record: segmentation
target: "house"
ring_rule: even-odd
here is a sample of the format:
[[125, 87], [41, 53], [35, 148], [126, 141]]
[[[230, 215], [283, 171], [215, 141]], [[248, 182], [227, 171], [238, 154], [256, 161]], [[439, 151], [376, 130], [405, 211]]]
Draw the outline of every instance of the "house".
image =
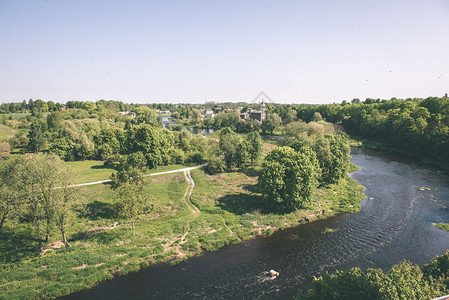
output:
[[245, 112], [246, 113], [241, 113], [240, 116], [241, 119], [247, 119], [249, 117], [249, 113]]
[[263, 121], [266, 117], [266, 112], [262, 111], [258, 111], [254, 110], [255, 111], [251, 111], [249, 117], [253, 119], [257, 120], [261, 122], [263, 122]]
[[214, 112], [212, 112], [214, 111], [210, 109], [206, 109], [204, 113], [203, 118], [214, 118], [215, 116]]
[[119, 112], [119, 115], [123, 116], [127, 116], [134, 117], [136, 116], [136, 113], [127, 111], [121, 111], [123, 112]]

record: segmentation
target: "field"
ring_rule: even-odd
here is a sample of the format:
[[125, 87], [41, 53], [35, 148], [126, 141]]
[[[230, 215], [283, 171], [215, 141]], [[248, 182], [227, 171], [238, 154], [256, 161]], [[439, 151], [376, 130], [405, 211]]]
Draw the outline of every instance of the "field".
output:
[[13, 129], [7, 126], [0, 124], [0, 142], [5, 142], [9, 141], [9, 139], [13, 137], [15, 132]]
[[[76, 188], [76, 200], [72, 205], [73, 210], [67, 231], [70, 248], [63, 248], [60, 233], [55, 227], [51, 234], [51, 243], [44, 243], [46, 251], [40, 256], [37, 251], [37, 242], [30, 227], [22, 224], [6, 224], [0, 236], [0, 298], [52, 298], [93, 286], [99, 282], [162, 262], [177, 264], [193, 256], [260, 235], [269, 235], [278, 230], [322, 218], [326, 218], [340, 212], [357, 212], [363, 195], [363, 188], [347, 176], [339, 184], [318, 188], [314, 196], [315, 204], [307, 209], [284, 214], [270, 212], [257, 188], [260, 166], [248, 168], [240, 172], [229, 172], [211, 176], [199, 168], [189, 172], [195, 184], [191, 198], [187, 196], [192, 186], [182, 172], [147, 177], [148, 184], [145, 188], [145, 195], [148, 201], [147, 210], [136, 222], [136, 236], [132, 235], [131, 224], [116, 217], [112, 208], [117, 196], [109, 184], [98, 184]], [[77, 176], [76, 183], [83, 183], [109, 179], [115, 170], [99, 161], [67, 162]], [[192, 164], [160, 167], [149, 172], [154, 173], [184, 168]], [[273, 149], [274, 145], [265, 143], [264, 154]]]

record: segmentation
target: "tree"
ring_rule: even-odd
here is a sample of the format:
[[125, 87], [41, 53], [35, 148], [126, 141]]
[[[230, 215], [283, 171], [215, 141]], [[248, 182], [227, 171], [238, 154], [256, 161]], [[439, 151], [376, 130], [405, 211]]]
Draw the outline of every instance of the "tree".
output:
[[279, 127], [282, 123], [282, 120], [280, 116], [275, 113], [271, 113], [273, 114], [267, 114], [267, 116], [265, 119], [262, 123], [261, 128], [264, 133], [269, 132], [272, 134], [274, 130], [275, 129]]
[[22, 162], [22, 157], [18, 156], [17, 157], [13, 157], [6, 160], [0, 160], [0, 232], [5, 221], [15, 216], [20, 215], [20, 211], [23, 209], [24, 203], [23, 191], [19, 186], [13, 175], [17, 166], [19, 166]]
[[331, 183], [335, 183], [339, 181], [347, 173], [349, 168], [350, 152], [350, 147], [347, 139], [342, 136], [332, 135], [325, 135], [329, 142], [331, 157], [329, 163], [324, 169], [323, 178], [326, 182]]
[[171, 131], [164, 129], [159, 129], [147, 124], [141, 124], [136, 126], [132, 126], [127, 133], [127, 148], [129, 153], [140, 151], [144, 154], [147, 161], [147, 166], [150, 168], [155, 168], [160, 165], [168, 163], [169, 159], [169, 150], [174, 144], [174, 137]]
[[136, 152], [123, 157], [120, 161], [117, 172], [110, 177], [113, 179], [113, 187], [116, 193], [117, 201], [115, 205], [115, 209], [118, 216], [131, 220], [133, 235], [135, 234], [134, 223], [137, 215], [144, 211], [145, 211], [145, 203], [143, 195], [143, 188], [145, 184], [144, 176], [147, 170], [147, 162], [143, 153], [141, 152]]
[[283, 122], [284, 120], [284, 124], [287, 124], [293, 122], [297, 120], [297, 111], [291, 108], [286, 112]]
[[232, 131], [228, 128], [224, 128], [220, 133], [219, 148], [224, 158], [227, 167], [230, 168], [238, 165], [238, 151], [239, 145], [243, 142], [240, 136]]
[[324, 120], [323, 119], [323, 118], [319, 112], [315, 112], [312, 118], [312, 121], [316, 122]]
[[350, 156], [350, 147], [346, 137], [327, 134], [328, 135], [320, 135], [314, 139], [307, 138], [305, 139], [298, 139], [289, 146], [298, 151], [305, 148], [311, 147], [316, 154], [320, 169], [321, 174], [320, 176], [322, 181], [326, 183], [336, 183], [348, 172]]
[[32, 152], [39, 152], [45, 144], [46, 140], [45, 141], [44, 129], [45, 131], [44, 125], [41, 121], [37, 120], [34, 120], [31, 124], [29, 133], [27, 137], [29, 138], [28, 149]]
[[137, 183], [124, 182], [118, 186], [115, 190], [117, 199], [117, 203], [115, 205], [116, 211], [119, 216], [123, 218], [128, 219], [132, 222], [132, 235], [135, 236], [135, 225], [134, 225], [136, 218], [143, 210], [143, 189], [141, 184]]
[[56, 223], [61, 233], [63, 242], [66, 248], [71, 246], [68, 242], [65, 230], [66, 225], [71, 216], [71, 212], [70, 205], [73, 202], [78, 191], [77, 187], [72, 186], [75, 179], [70, 169], [67, 165], [61, 164], [59, 160], [57, 163], [58, 167], [59, 185], [56, 190], [53, 201], [54, 210]]
[[318, 171], [316, 168], [317, 165], [315, 153], [308, 148], [298, 153], [289, 147], [279, 147], [270, 152], [266, 157], [264, 161], [259, 179], [259, 183], [263, 194], [267, 201], [273, 205], [278, 210], [290, 211], [299, 208], [305, 207], [311, 203], [313, 193], [316, 187]]
[[249, 156], [248, 149], [249, 145], [248, 141], [244, 140], [241, 140], [239, 144], [237, 146], [236, 153], [236, 157], [235, 157], [237, 165], [242, 169], [245, 169], [246, 167], [247, 162], [249, 158]]
[[263, 143], [261, 138], [258, 132], [252, 131], [246, 136], [247, 144], [247, 149], [249, 156], [252, 165], [256, 164], [255, 163], [259, 158], [263, 148]]
[[147, 161], [143, 153], [139, 151], [125, 156], [120, 159], [119, 164], [117, 168], [117, 173], [110, 176], [113, 181], [113, 187], [116, 188], [126, 183], [131, 184], [139, 184], [143, 182], [144, 176], [148, 169], [147, 166]]
[[192, 109], [192, 117], [195, 123], [199, 123], [201, 121], [202, 117], [201, 112], [197, 109], [193, 108], [195, 109]]
[[158, 127], [159, 123], [157, 119], [157, 111], [146, 106], [138, 106], [134, 111], [136, 114], [135, 121], [139, 124], [141, 123], [145, 123], [152, 126]]
[[59, 127], [63, 120], [63, 116], [61, 112], [53, 112], [47, 116], [47, 126], [49, 130], [51, 130], [55, 131], [59, 130]]
[[206, 167], [206, 171], [210, 174], [212, 175], [224, 172], [225, 170], [225, 164], [223, 160], [219, 158], [214, 158], [209, 161], [207, 166]]
[[[39, 250], [43, 252], [42, 235], [45, 230], [46, 234], [46, 241], [50, 242], [50, 233], [56, 218], [60, 217], [61, 212], [66, 214], [66, 209], [61, 209], [62, 206], [67, 207], [68, 203], [71, 199], [64, 190], [71, 185], [71, 173], [58, 156], [51, 154], [42, 154], [30, 157], [23, 159], [22, 163], [18, 165], [13, 175], [14, 180], [20, 183], [19, 188], [23, 191], [26, 198], [26, 202], [27, 210], [25, 218], [31, 222], [34, 228], [35, 235], [39, 243]], [[59, 223], [61, 229], [63, 229], [65, 224]], [[62, 218], [59, 222], [65, 222], [66, 218]], [[66, 187], [62, 189], [59, 187]], [[61, 202], [66, 204], [62, 205]]]

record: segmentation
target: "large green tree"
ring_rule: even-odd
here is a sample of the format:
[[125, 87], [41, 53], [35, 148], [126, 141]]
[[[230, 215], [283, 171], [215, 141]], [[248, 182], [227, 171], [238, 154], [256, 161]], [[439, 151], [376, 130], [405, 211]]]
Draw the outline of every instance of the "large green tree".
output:
[[17, 167], [19, 167], [23, 161], [23, 157], [19, 156], [15, 156], [5, 160], [0, 160], [0, 232], [6, 220], [20, 215], [25, 203], [24, 200], [24, 194], [19, 182], [17, 180], [13, 175]]
[[297, 151], [301, 151], [302, 149], [311, 147], [315, 153], [320, 167], [320, 181], [327, 183], [336, 183], [349, 171], [350, 151], [349, 141], [343, 136], [327, 134], [325, 135], [319, 135], [314, 138], [307, 138], [303, 139], [300, 137], [293, 142], [290, 146]]
[[41, 154], [23, 159], [22, 163], [16, 167], [12, 176], [19, 184], [18, 188], [23, 192], [26, 200], [26, 211], [25, 218], [33, 225], [35, 236], [39, 243], [39, 250], [43, 252], [42, 236], [45, 231], [46, 235], [46, 241], [50, 242], [50, 231], [57, 222], [63, 236], [63, 240], [66, 242], [64, 230], [65, 224], [67, 217], [61, 217], [61, 213], [67, 216], [69, 203], [73, 200], [73, 192], [66, 189], [72, 184], [73, 179], [70, 169], [63, 163], [59, 157], [53, 154]]
[[46, 142], [45, 133], [46, 127], [45, 129], [45, 124], [43, 123], [39, 120], [35, 120], [31, 123], [30, 128], [30, 130], [27, 137], [29, 138], [28, 149], [32, 152], [38, 152], [42, 149]]
[[239, 166], [240, 158], [239, 149], [241, 150], [242, 139], [239, 135], [228, 128], [224, 128], [220, 133], [219, 146], [220, 151], [223, 156], [225, 163], [228, 168], [235, 166]]
[[277, 210], [290, 211], [299, 208], [305, 207], [312, 202], [312, 196], [317, 184], [317, 179], [318, 173], [315, 153], [309, 149], [302, 149], [302, 151], [298, 152], [289, 147], [279, 147], [270, 152], [266, 157], [259, 177], [259, 183], [263, 194], [267, 201]]
[[132, 126], [127, 133], [127, 142], [126, 142], [128, 153], [132, 153], [140, 151], [144, 154], [149, 168], [156, 168], [157, 166], [166, 164], [170, 161], [169, 153], [170, 149], [174, 144], [174, 136], [172, 132], [166, 129], [160, 129], [147, 124], [141, 124], [136, 126]]
[[273, 114], [267, 114], [266, 118], [265, 119], [262, 123], [261, 128], [264, 133], [270, 132], [272, 134], [274, 130], [280, 126], [281, 126], [282, 122], [282, 121], [281, 117], [277, 114], [275, 113], [271, 113]]

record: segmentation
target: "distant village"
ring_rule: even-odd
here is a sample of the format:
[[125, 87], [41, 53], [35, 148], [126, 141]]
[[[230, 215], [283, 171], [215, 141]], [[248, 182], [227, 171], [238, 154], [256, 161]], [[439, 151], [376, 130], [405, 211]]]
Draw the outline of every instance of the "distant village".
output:
[[[231, 113], [238, 112], [241, 119], [245, 119], [250, 118], [257, 120], [261, 122], [266, 118], [266, 111], [265, 104], [263, 101], [258, 104], [259, 108], [258, 109], [248, 108], [243, 113], [244, 107], [239, 107], [235, 109], [233, 108], [228, 108], [202, 109], [200, 110], [202, 119], [213, 118], [218, 114], [223, 113]], [[157, 113], [161, 115], [169, 115], [172, 113], [168, 110], [157, 110]], [[135, 113], [126, 111], [128, 112], [119, 112], [120, 115], [127, 115], [133, 117], [135, 116]]]

